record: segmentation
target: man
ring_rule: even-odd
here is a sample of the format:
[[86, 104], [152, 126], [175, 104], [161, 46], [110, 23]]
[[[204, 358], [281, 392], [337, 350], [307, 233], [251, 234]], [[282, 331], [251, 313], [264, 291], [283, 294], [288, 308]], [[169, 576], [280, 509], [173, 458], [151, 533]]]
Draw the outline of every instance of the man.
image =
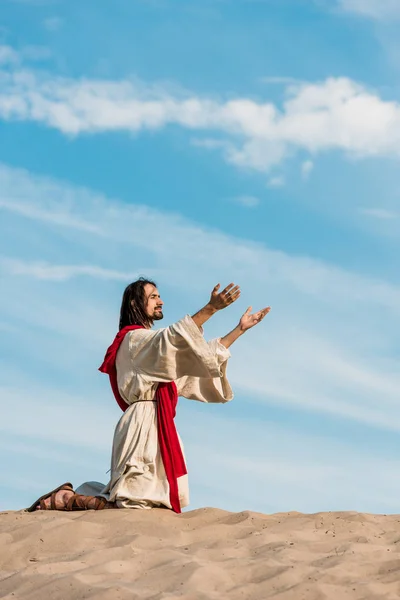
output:
[[225, 336], [207, 343], [204, 339], [202, 325], [214, 315], [234, 303], [240, 296], [240, 287], [231, 283], [221, 293], [219, 284], [213, 289], [209, 302], [198, 312], [191, 317], [187, 316], [167, 328], [152, 331], [153, 322], [163, 319], [163, 302], [154, 282], [142, 278], [127, 287], [123, 296], [120, 315], [119, 332], [107, 352], [100, 370], [108, 374], [115, 398], [124, 412], [115, 430], [112, 453], [110, 482], [105, 486], [96, 482], [85, 483], [74, 492], [71, 483], [66, 483], [38, 499], [28, 510], [79, 510], [113, 508], [139, 508], [166, 507], [178, 513], [189, 503], [187, 473], [182, 444], [175, 428], [174, 419], [178, 396], [210, 403], [222, 403], [233, 399], [233, 394], [226, 375], [227, 362], [230, 355], [228, 348], [242, 335], [261, 321], [269, 311], [269, 307], [252, 314], [250, 306], [233, 330]]

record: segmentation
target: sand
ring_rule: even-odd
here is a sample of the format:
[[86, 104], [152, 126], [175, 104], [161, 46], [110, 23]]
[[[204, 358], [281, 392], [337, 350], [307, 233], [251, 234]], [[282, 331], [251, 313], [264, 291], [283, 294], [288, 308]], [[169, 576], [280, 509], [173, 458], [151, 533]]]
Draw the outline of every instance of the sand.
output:
[[298, 513], [275, 514], [270, 516], [251, 512], [231, 513], [216, 509], [207, 508], [176, 515], [166, 510], [137, 511], [133, 510], [114, 510], [67, 513], [50, 511], [37, 513], [11, 512], [0, 513], [0, 597], [9, 600], [130, 599], [228, 599], [235, 600], [277, 598], [282, 600], [361, 599], [380, 598], [398, 600], [400, 596], [400, 516], [369, 515], [349, 512], [306, 515]]

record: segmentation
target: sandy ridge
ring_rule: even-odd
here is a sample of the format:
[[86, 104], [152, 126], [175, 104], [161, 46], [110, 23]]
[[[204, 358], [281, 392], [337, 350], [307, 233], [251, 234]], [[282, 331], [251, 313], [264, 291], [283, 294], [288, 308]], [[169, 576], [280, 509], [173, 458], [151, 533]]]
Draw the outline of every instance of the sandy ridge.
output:
[[296, 513], [275, 514], [270, 516], [251, 512], [231, 513], [217, 509], [206, 508], [176, 515], [166, 510], [137, 511], [131, 510], [39, 513], [9, 512], [0, 513], [0, 598], [8, 599], [51, 600], [111, 599], [115, 600], [218, 599], [228, 598], [232, 600], [278, 598], [283, 600], [372, 599], [398, 600], [400, 596], [400, 516], [369, 515], [350, 512], [307, 515]]

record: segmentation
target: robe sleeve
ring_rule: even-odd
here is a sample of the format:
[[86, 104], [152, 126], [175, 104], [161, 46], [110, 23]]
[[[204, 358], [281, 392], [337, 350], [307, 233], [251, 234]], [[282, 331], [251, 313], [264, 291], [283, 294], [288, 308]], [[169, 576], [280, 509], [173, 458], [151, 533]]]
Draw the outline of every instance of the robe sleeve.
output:
[[122, 343], [116, 360], [118, 386], [122, 396], [129, 404], [138, 399], [151, 399], [154, 395], [158, 382], [176, 381], [179, 395], [205, 402], [226, 402], [233, 395], [226, 377], [226, 363], [231, 354], [217, 339], [207, 343], [199, 329], [189, 315], [176, 323], [166, 328], [154, 331], [143, 329], [129, 332]]
[[208, 344], [220, 366], [220, 373], [219, 377], [205, 377], [185, 376], [175, 381], [178, 391], [178, 395], [188, 399], [195, 400], [207, 403], [225, 403], [233, 399], [233, 393], [227, 377], [227, 362], [230, 356], [230, 352], [220, 343], [220, 339], [213, 339]]

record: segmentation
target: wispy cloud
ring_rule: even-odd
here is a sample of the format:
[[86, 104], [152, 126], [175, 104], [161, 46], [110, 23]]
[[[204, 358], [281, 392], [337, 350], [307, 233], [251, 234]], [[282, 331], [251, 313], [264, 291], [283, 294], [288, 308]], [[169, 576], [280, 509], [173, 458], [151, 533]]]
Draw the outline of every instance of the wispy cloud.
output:
[[[75, 277], [85, 276], [107, 280], [112, 280], [126, 282], [136, 279], [141, 275], [141, 271], [133, 272], [122, 272], [115, 270], [107, 269], [93, 265], [56, 265], [43, 261], [24, 261], [13, 258], [5, 257], [0, 257], [0, 270], [14, 276], [26, 276], [41, 280], [56, 281], [66, 281]], [[154, 272], [150, 273], [147, 271], [149, 276], [155, 276]]]
[[234, 198], [233, 197], [233, 202], [245, 208], [256, 208], [260, 203], [260, 199], [254, 196], [248, 195], [241, 195], [243, 196], [238, 196]]
[[[350, 444], [314, 433], [309, 434], [265, 420], [243, 419], [239, 421], [230, 415], [212, 414], [182, 401], [179, 408], [180, 430], [185, 441], [195, 502], [191, 509], [204, 503], [230, 510], [248, 509], [269, 512], [296, 510], [310, 512], [325, 510], [397, 511], [400, 484], [393, 474], [399, 470], [399, 460], [382, 457], [367, 442], [356, 449]], [[86, 396], [62, 394], [58, 388], [37, 387], [30, 381], [30, 394], [28, 398], [23, 387], [15, 388], [0, 387], [1, 396], [9, 398], [0, 423], [2, 456], [9, 456], [12, 464], [19, 467], [10, 471], [18, 475], [7, 478], [8, 486], [18, 491], [17, 499], [5, 504], [2, 493], [2, 508], [19, 508], [30, 503], [34, 497], [64, 477], [76, 486], [86, 479], [98, 479], [106, 483], [114, 420], [120, 415], [107, 400], [105, 392], [95, 405]], [[237, 482], [240, 473], [241, 488], [233, 495], [229, 493]], [[371, 490], [370, 477], [372, 470], [377, 484]], [[203, 467], [212, 461], [216, 468], [209, 471]], [[30, 472], [27, 478], [21, 479], [20, 472]], [[90, 427], [96, 410], [95, 426]], [[204, 446], [204, 432], [207, 432], [207, 444]], [[214, 451], [223, 446], [224, 452]]]
[[24, 46], [19, 52], [20, 57], [24, 60], [35, 61], [39, 62], [48, 60], [52, 56], [52, 52], [48, 47], [44, 46], [31, 45], [29, 46]]
[[[362, 276], [311, 258], [294, 256], [203, 228], [180, 217], [136, 205], [125, 205], [88, 191], [33, 176], [28, 173], [3, 166], [0, 170], [1, 189], [8, 199], [7, 209], [23, 197], [25, 209], [21, 212], [20, 233], [14, 235], [14, 243], [46, 264], [45, 275], [60, 276], [47, 254], [39, 255], [36, 247], [30, 248], [26, 234], [31, 225], [25, 214], [34, 215], [48, 231], [47, 247], [51, 249], [54, 242], [51, 232], [63, 226], [63, 240], [75, 251], [78, 243], [81, 263], [88, 266], [87, 257], [95, 252], [98, 269], [94, 280], [92, 270], [80, 273], [80, 282], [89, 276], [94, 283], [105, 274], [118, 280], [125, 273], [132, 273], [132, 262], [159, 271], [158, 284], [170, 288], [180, 292], [174, 310], [177, 318], [192, 306], [198, 308], [197, 298], [224, 276], [229, 280], [238, 280], [247, 292], [238, 311], [255, 302], [272, 304], [273, 310], [263, 328], [253, 332], [235, 348], [231, 377], [236, 389], [241, 389], [261, 403], [284, 404], [310, 411], [324, 412], [388, 429], [400, 430], [400, 412], [397, 401], [400, 384], [398, 364], [388, 357], [397, 342], [400, 323], [400, 289], [391, 283]], [[7, 275], [3, 282], [9, 293], [0, 297], [0, 310], [13, 323], [24, 317], [24, 327], [31, 321], [56, 331], [60, 327], [76, 340], [83, 332], [90, 337], [96, 329], [97, 339], [106, 344], [107, 333], [115, 327], [115, 305], [100, 299], [104, 293], [104, 286], [93, 289], [81, 286], [70, 288], [69, 296], [74, 297], [76, 306], [73, 315], [64, 290], [57, 291], [51, 281], [39, 279], [30, 286], [29, 311], [26, 315], [22, 278]], [[211, 334], [221, 335], [221, 330], [232, 328], [232, 315], [227, 312], [208, 327]], [[94, 231], [70, 225], [90, 222]], [[251, 290], [257, 290], [257, 299], [251, 297]], [[73, 277], [64, 285], [73, 285]]]
[[281, 76], [265, 76], [260, 79], [260, 81], [267, 84], [278, 85], [282, 85], [286, 86], [297, 85], [304, 83], [305, 82], [301, 80], [293, 77]]
[[[2, 407], [5, 412], [0, 430], [8, 433], [29, 436], [34, 432], [36, 439], [55, 441], [75, 447], [90, 447], [94, 449], [106, 451], [110, 446], [110, 439], [112, 435], [112, 426], [110, 426], [110, 418], [117, 411], [113, 411], [114, 406], [110, 403], [96, 407], [96, 428], [86, 428], [93, 415], [93, 403], [78, 394], [72, 395], [46, 385], [38, 387], [34, 381], [30, 381], [32, 402], [24, 402], [24, 388], [4, 386], [0, 387], [1, 394], [9, 399], [7, 404]], [[23, 406], [25, 411], [18, 411], [20, 418], [15, 420], [17, 406]], [[75, 416], [77, 412], [81, 413], [78, 420]], [[64, 410], [68, 405], [71, 410]]]
[[[58, 211], [56, 210], [49, 213], [45, 206], [38, 208], [32, 205], [29, 201], [29, 196], [25, 196], [25, 201], [4, 199], [0, 196], [0, 208], [7, 211], [18, 214], [29, 219], [47, 222], [64, 227], [81, 230], [94, 233], [102, 234], [102, 230], [97, 226], [89, 222], [74, 217], [69, 214], [67, 206], [63, 207]], [[7, 182], [9, 173], [0, 167], [0, 181], [4, 186]]]
[[400, 4], [398, 0], [337, 0], [339, 7], [344, 11], [356, 14], [373, 19], [383, 20], [387, 19], [400, 18]]
[[375, 219], [382, 220], [395, 220], [400, 218], [400, 214], [394, 211], [389, 210], [382, 208], [361, 208], [360, 211], [362, 214]]
[[2, 65], [10, 63], [16, 63], [18, 62], [20, 57], [17, 51], [12, 48], [12, 47], [5, 45], [0, 45], [0, 65]]
[[194, 142], [206, 148], [220, 149], [227, 161], [239, 167], [266, 172], [300, 150], [316, 154], [334, 148], [357, 158], [375, 156], [400, 156], [400, 106], [398, 102], [385, 100], [364, 86], [346, 78], [332, 78], [316, 83], [304, 83], [295, 87], [289, 85], [282, 110], [270, 101], [260, 102], [244, 97], [228, 100], [204, 97], [181, 90], [177, 92], [158, 85], [147, 85], [131, 79], [117, 81], [62, 78], [42, 71], [16, 68], [11, 49], [6, 49], [4, 53], [12, 68], [0, 71], [0, 117], [6, 120], [24, 120], [35, 121], [56, 129], [67, 135], [92, 134], [108, 131], [125, 131], [158, 130], [170, 124], [182, 127], [190, 131], [202, 131], [219, 135]]
[[[260, 422], [250, 419], [235, 420], [223, 415], [209, 415], [196, 410], [196, 419], [191, 418], [191, 410], [182, 404], [181, 409], [188, 418], [184, 420], [184, 433], [190, 442], [189, 453], [197, 484], [212, 486], [213, 493], [217, 495], [217, 489], [223, 499], [229, 498], [231, 510], [241, 510], [248, 508], [250, 495], [252, 508], [265, 512], [299, 510], [309, 512], [324, 510], [396, 511], [400, 485], [393, 477], [399, 466], [399, 460], [395, 457], [385, 458], [373, 445], [370, 438], [356, 447], [352, 444], [315, 432], [309, 434], [269, 421], [267, 417]], [[243, 490], [232, 496], [229, 492], [240, 474]], [[213, 473], [207, 472], [202, 465], [212, 459], [218, 467]], [[207, 430], [209, 445], [205, 448], [200, 435]], [[371, 469], [379, 483], [371, 490]], [[222, 441], [224, 452], [213, 452], [214, 448], [220, 448]]]
[[272, 188], [276, 188], [283, 187], [285, 184], [285, 180], [283, 176], [276, 176], [270, 178], [267, 183], [268, 187]]
[[10, 46], [4, 45], [0, 45], [0, 65], [11, 65], [15, 66], [21, 63], [25, 60], [34, 62], [37, 61], [47, 60], [51, 55], [50, 49], [44, 46], [30, 45], [24, 46], [17, 51]]
[[305, 180], [307, 180], [311, 174], [314, 168], [314, 164], [312, 160], [308, 160], [303, 162], [301, 166], [301, 170], [302, 178]]
[[48, 17], [43, 21], [43, 25], [47, 31], [54, 32], [58, 31], [62, 26], [63, 22], [63, 21], [60, 17], [56, 16], [51, 16], [53, 17]]

